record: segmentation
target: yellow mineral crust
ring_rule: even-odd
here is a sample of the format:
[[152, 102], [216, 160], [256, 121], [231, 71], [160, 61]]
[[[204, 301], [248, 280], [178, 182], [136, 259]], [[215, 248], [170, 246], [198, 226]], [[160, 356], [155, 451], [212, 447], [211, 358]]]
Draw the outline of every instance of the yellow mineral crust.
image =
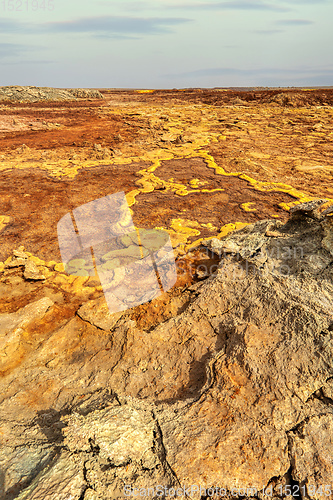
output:
[[247, 202], [249, 203], [245, 203], [241, 204], [241, 207], [244, 211], [249, 212], [254, 212], [257, 210], [251, 205], [255, 205], [254, 204], [253, 202]]
[[[217, 163], [207, 149], [210, 144], [221, 142], [226, 143], [234, 132], [235, 126], [240, 137], [246, 136], [247, 121], [226, 122], [221, 111], [209, 105], [192, 106], [176, 105], [168, 109], [168, 113], [162, 130], [162, 125], [156, 125], [158, 116], [165, 114], [165, 110], [157, 105], [142, 107], [139, 114], [137, 107], [129, 105], [126, 113], [131, 116], [138, 115], [152, 124], [154, 140], [146, 143], [144, 149], [138, 146], [138, 154], [131, 154], [129, 149], [122, 150], [122, 156], [111, 157], [107, 160], [91, 160], [87, 159], [71, 160], [56, 157], [46, 160], [37, 159], [34, 163], [33, 151], [29, 150], [25, 161], [13, 158], [5, 158], [0, 165], [0, 171], [10, 168], [25, 169], [29, 160], [29, 167], [41, 169], [56, 178], [75, 178], [79, 170], [99, 166], [125, 165], [137, 162], [150, 162], [152, 166], [136, 171], [140, 178], [135, 181], [136, 187], [125, 195], [130, 208], [140, 201], [139, 194], [149, 194], [158, 189], [164, 193], [171, 192], [179, 196], [187, 196], [193, 193], [207, 193], [207, 203], [209, 203], [209, 194], [225, 190], [221, 188], [208, 189], [203, 186], [208, 182], [204, 179], [194, 178], [186, 185], [171, 178], [164, 180], [158, 174], [162, 161], [178, 159], [201, 158], [218, 176], [237, 177], [245, 181], [256, 191], [285, 193], [296, 199], [290, 203], [282, 202], [278, 205], [287, 212], [294, 205], [315, 199], [289, 184], [256, 179], [241, 171], [228, 171]], [[184, 251], [187, 246], [189, 238], [200, 235], [202, 226], [196, 221], [173, 219], [170, 227], [159, 227], [169, 232], [173, 246], [179, 246]], [[221, 237], [240, 227], [244, 227], [245, 223], [235, 221], [222, 227], [217, 237]], [[179, 143], [169, 142], [162, 146], [158, 138], [166, 133], [181, 137]], [[270, 153], [252, 151], [248, 155], [263, 161], [275, 160]], [[107, 111], [102, 112], [116, 115], [123, 115], [124, 109], [110, 106]], [[253, 202], [242, 203], [241, 208], [247, 212], [254, 212]], [[0, 216], [0, 231], [9, 221], [8, 217]], [[54, 268], [58, 272], [65, 271], [59, 262]], [[143, 94], [155, 92], [150, 89], [136, 91]], [[38, 265], [44, 265], [35, 258], [34, 262]], [[324, 133], [315, 131], [312, 136], [318, 134], [324, 135]], [[250, 128], [247, 133], [251, 136], [252, 132]], [[229, 128], [225, 129], [224, 121]], [[200, 241], [200, 239], [190, 245]]]
[[0, 216], [0, 233], [4, 228], [10, 221], [10, 217], [6, 216]]

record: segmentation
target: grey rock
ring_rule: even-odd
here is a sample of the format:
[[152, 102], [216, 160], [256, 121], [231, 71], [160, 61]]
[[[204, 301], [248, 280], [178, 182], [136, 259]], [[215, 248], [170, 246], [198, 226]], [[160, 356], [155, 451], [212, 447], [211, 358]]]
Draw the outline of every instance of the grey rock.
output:
[[18, 101], [22, 102], [53, 101], [65, 101], [83, 99], [104, 99], [104, 96], [98, 90], [82, 89], [61, 89], [45, 87], [41, 87], [27, 86], [23, 87], [19, 86], [4, 86], [0, 88], [0, 101]]
[[56, 500], [79, 500], [86, 488], [86, 482], [83, 475], [84, 457], [78, 456], [64, 451], [52, 465], [47, 467], [38, 474], [31, 483], [22, 493], [17, 496], [17, 500], [44, 500], [48, 498]]
[[233, 253], [237, 254], [239, 252], [240, 248], [238, 244], [237, 243], [220, 240], [217, 238], [213, 238], [211, 239], [203, 242], [204, 247], [205, 246], [215, 253], [221, 257], [223, 253], [227, 254], [229, 253]]
[[[14, 494], [19, 493], [22, 487], [26, 486], [33, 480], [36, 475], [51, 463], [54, 453], [50, 446], [46, 446], [40, 443], [39, 446], [29, 446], [27, 442], [26, 446], [21, 446], [17, 448], [7, 446], [1, 447], [0, 462], [1, 471], [5, 471], [4, 476], [4, 481], [7, 495], [10, 493]], [[1, 498], [4, 498], [4, 492], [0, 484], [0, 492]]]
[[320, 200], [316, 200], [296, 205], [290, 209], [290, 213], [292, 217], [305, 216], [311, 217], [314, 218], [319, 218], [320, 214], [318, 209], [328, 200], [321, 199]]
[[324, 249], [329, 252], [330, 256], [333, 256], [333, 221], [327, 218], [322, 225], [323, 227], [324, 233], [324, 237], [322, 240], [321, 244]]
[[126, 406], [122, 407], [118, 405], [101, 411], [96, 411], [84, 416], [75, 413], [63, 419], [68, 423], [64, 430], [64, 444], [71, 452], [84, 451], [89, 452], [91, 449], [91, 438], [94, 442], [94, 446], [98, 446], [99, 450], [99, 456], [103, 459], [108, 459], [112, 465], [117, 467], [126, 465], [130, 462], [136, 462], [148, 468], [152, 468], [156, 465], [157, 460], [152, 450], [154, 438], [154, 430], [156, 434], [156, 423], [149, 412], [141, 411]]

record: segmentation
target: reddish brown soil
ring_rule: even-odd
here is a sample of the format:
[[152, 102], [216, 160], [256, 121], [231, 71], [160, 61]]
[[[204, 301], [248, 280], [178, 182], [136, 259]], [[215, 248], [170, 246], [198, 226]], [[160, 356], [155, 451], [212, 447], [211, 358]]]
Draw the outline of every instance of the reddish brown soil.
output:
[[[247, 92], [197, 89], [183, 90], [158, 90], [148, 93], [102, 90], [106, 100], [47, 103], [5, 103], [0, 106], [0, 216], [9, 216], [11, 221], [1, 229], [0, 261], [4, 261], [16, 247], [23, 244], [27, 250], [45, 260], [60, 260], [56, 228], [58, 220], [71, 209], [100, 197], [121, 191], [129, 193], [137, 189], [132, 219], [138, 227], [170, 229], [174, 218], [199, 223], [200, 236], [190, 236], [188, 242], [217, 235], [223, 225], [238, 222], [249, 223], [274, 216], [286, 221], [288, 212], [280, 204], [301, 201], [300, 197], [273, 187], [261, 190], [240, 176], [222, 175], [209, 166], [201, 151], [209, 153], [218, 167], [223, 167], [225, 171], [245, 174], [256, 181], [282, 183], [299, 190], [305, 196], [332, 198], [332, 156], [333, 90], [251, 91]], [[149, 168], [152, 164], [146, 154], [154, 150], [156, 159], [161, 155], [161, 161], [154, 174], [162, 184], [147, 190], [142, 188], [140, 170]], [[190, 180], [199, 179], [202, 184], [196, 191], [183, 196], [162, 185], [170, 179], [192, 191]], [[96, 149], [96, 144], [109, 149], [111, 161]], [[163, 139], [163, 134], [176, 134], [180, 132], [178, 141]], [[61, 161], [67, 163], [60, 175], [55, 173]], [[208, 141], [194, 143], [203, 131]], [[256, 211], [246, 211], [242, 205], [250, 202]], [[70, 179], [65, 171], [72, 167], [77, 170]], [[163, 153], [173, 152], [173, 159], [163, 159]], [[215, 226], [215, 231], [201, 225], [209, 223]], [[213, 140], [214, 134], [223, 136], [224, 140]], [[205, 192], [201, 190], [222, 189], [214, 192]], [[182, 145], [189, 148], [182, 154]], [[283, 93], [289, 98], [283, 103]], [[132, 162], [123, 163], [130, 156]]]

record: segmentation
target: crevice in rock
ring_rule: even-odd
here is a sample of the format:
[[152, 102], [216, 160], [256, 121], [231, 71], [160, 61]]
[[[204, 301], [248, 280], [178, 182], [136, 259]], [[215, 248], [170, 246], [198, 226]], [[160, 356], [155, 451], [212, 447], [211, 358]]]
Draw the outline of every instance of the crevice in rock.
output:
[[122, 405], [122, 404], [117, 394], [118, 393], [112, 392], [112, 393], [114, 397], [114, 398], [121, 407]]
[[[290, 479], [289, 480], [290, 482], [288, 486], [290, 486], [292, 494], [290, 495], [297, 500], [301, 500], [302, 498], [301, 492], [300, 485], [298, 481], [294, 479], [293, 475], [293, 471], [295, 468], [295, 461], [294, 457], [292, 453], [292, 445], [291, 438], [287, 432], [288, 446], [288, 455], [290, 463], [290, 466], [287, 473]], [[296, 426], [296, 431], [301, 437], [305, 437], [304, 436], [300, 427], [304, 425], [305, 420]]]
[[300, 487], [301, 489], [300, 483], [293, 478], [293, 471], [294, 465], [291, 465], [288, 471], [288, 473], [290, 477], [290, 485], [288, 485], [291, 489], [291, 496], [296, 500], [301, 500], [302, 498], [301, 491]]
[[82, 318], [78, 311], [83, 304], [80, 304], [79, 307], [75, 313], [75, 316], [79, 318], [83, 323], [87, 323], [89, 324], [98, 330], [98, 331], [105, 332], [105, 330], [94, 323], [95, 322], [90, 321], [87, 319]]
[[167, 453], [164, 444], [162, 431], [159, 422], [152, 410], [152, 416], [156, 424], [156, 430], [157, 432], [154, 441], [157, 444], [156, 449], [157, 454], [161, 462], [163, 469], [168, 477], [172, 478], [171, 485], [168, 486], [175, 486], [173, 485], [182, 486], [175, 472], [170, 465], [167, 459]]
[[46, 410], [42, 410], [37, 412], [37, 416], [33, 423], [38, 425], [43, 433], [51, 444], [58, 444], [62, 443], [63, 439], [62, 429], [67, 425], [61, 421], [61, 417], [71, 414], [71, 409], [66, 408], [60, 411], [57, 411], [52, 408]]
[[328, 397], [323, 394], [323, 388], [321, 388], [311, 395], [312, 400], [313, 399], [316, 399], [328, 405], [333, 405], [333, 399], [332, 399]]
[[99, 455], [100, 451], [100, 446], [95, 443], [94, 439], [90, 438], [89, 437], [88, 441], [90, 445], [91, 450], [91, 454], [92, 452], [93, 456], [95, 456]]
[[87, 488], [83, 489], [83, 490], [79, 498], [77, 499], [80, 500], [84, 500], [85, 494], [88, 488]]
[[83, 489], [80, 496], [78, 500], [84, 500], [85, 494], [87, 490], [88, 489], [90, 488], [89, 483], [89, 482], [87, 479], [87, 474], [86, 461], [84, 461], [83, 466], [83, 477], [86, 484], [83, 487]]
[[287, 431], [286, 432], [289, 441], [289, 438], [288, 433], [292, 432], [295, 433], [299, 434], [300, 437], [304, 437], [302, 430], [303, 425], [309, 422], [311, 418], [312, 417], [306, 417], [306, 418], [297, 424], [292, 428]]

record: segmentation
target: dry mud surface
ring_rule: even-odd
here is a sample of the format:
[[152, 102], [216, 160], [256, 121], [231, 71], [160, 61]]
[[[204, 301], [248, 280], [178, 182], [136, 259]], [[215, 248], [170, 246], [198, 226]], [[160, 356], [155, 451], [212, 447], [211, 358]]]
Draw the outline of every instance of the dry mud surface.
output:
[[[209, 486], [224, 487], [226, 497], [286, 498], [289, 485], [304, 498], [320, 498], [320, 486], [331, 485], [322, 498], [333, 498], [333, 409], [332, 405], [333, 259], [332, 211], [333, 199], [333, 91], [304, 89], [264, 91], [188, 90], [123, 91], [102, 89], [91, 94], [80, 89], [55, 97], [50, 90], [18, 87], [0, 91], [0, 384], [0, 499], [103, 499], [124, 497], [124, 484], [133, 488]], [[57, 232], [57, 222], [74, 208], [122, 190], [125, 194], [136, 228], [163, 229], [170, 235], [178, 270], [177, 284], [154, 300], [113, 315], [108, 312], [98, 276], [68, 276], [61, 261]], [[205, 494], [194, 490], [184, 496], [205, 499]], [[263, 495], [262, 487], [272, 487], [272, 495]], [[232, 495], [232, 487], [246, 490]]]

